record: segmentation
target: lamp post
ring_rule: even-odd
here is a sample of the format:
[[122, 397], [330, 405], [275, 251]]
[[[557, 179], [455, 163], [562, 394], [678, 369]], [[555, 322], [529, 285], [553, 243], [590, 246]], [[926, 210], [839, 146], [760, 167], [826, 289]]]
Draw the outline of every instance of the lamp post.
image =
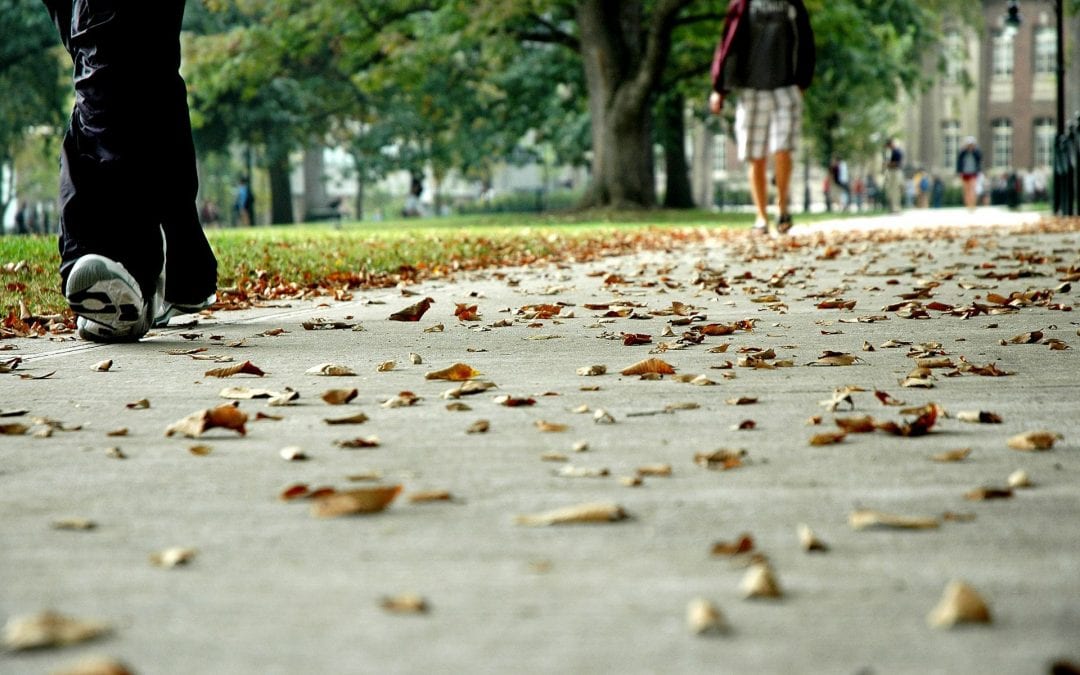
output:
[[[1055, 66], [1056, 84], [1056, 143], [1060, 143], [1065, 135], [1065, 83], [1064, 6], [1064, 0], [1052, 0], [1056, 18], [1056, 62]], [[1022, 19], [1020, 12], [1019, 0], [1009, 0], [1007, 4], [1006, 13], [1003, 19], [1004, 24], [1007, 29], [1015, 30], [1020, 26]], [[1055, 212], [1060, 214], [1065, 212], [1067, 208], [1061, 198], [1063, 176], [1058, 174], [1057, 163], [1055, 161], [1055, 197]]]

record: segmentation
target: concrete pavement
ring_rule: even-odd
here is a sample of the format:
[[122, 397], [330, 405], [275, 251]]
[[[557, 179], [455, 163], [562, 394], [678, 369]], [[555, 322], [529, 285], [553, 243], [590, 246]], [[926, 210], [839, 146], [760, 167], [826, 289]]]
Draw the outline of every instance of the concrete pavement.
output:
[[[49, 609], [110, 624], [111, 634], [75, 647], [0, 654], [0, 672], [46, 674], [95, 654], [120, 659], [138, 673], [492, 672], [1045, 673], [1056, 658], [1080, 662], [1080, 364], [1075, 292], [1060, 285], [1080, 265], [1080, 239], [1071, 231], [1043, 232], [1032, 215], [986, 210], [931, 211], [796, 227], [794, 245], [733, 236], [690, 247], [581, 264], [490, 271], [398, 290], [357, 293], [351, 302], [291, 301], [162, 330], [134, 346], [23, 339], [0, 343], [0, 361], [22, 357], [15, 372], [0, 376], [0, 411], [29, 410], [0, 421], [30, 425], [28, 434], [0, 436], [0, 620]], [[853, 433], [835, 445], [811, 446], [811, 437], [837, 428], [823, 402], [844, 385], [862, 388], [834, 415], [903, 422], [902, 408], [881, 405], [875, 389], [915, 407], [934, 402], [950, 413], [922, 437]], [[369, 475], [404, 492], [382, 513], [327, 519], [312, 517], [308, 502], [278, 499], [290, 484], [360, 488]], [[225, 402], [218, 392], [229, 385], [301, 392], [292, 407], [245, 400], [247, 435], [214, 428], [198, 440], [163, 435], [170, 423]], [[926, 618], [951, 579], [967, 580], [989, 604], [994, 622], [945, 630], [928, 626]], [[739, 588], [749, 556], [715, 557], [712, 546], [746, 533], [769, 560], [785, 593], [779, 600], [745, 600]], [[621, 522], [525, 527], [515, 517], [587, 502], [615, 502], [631, 516]], [[461, 361], [498, 388], [456, 400], [470, 409], [453, 411], [441, 394], [456, 384], [424, 376]], [[931, 530], [854, 530], [848, 516], [860, 507], [939, 520]], [[715, 602], [732, 630], [723, 636], [696, 636], [686, 627], [686, 606], [699, 596]], [[715, 385], [619, 375], [621, 369], [653, 356]], [[1035, 483], [1005, 499], [969, 501], [966, 492], [1001, 485], [1019, 468]], [[921, 355], [948, 358], [955, 367], [932, 370], [931, 388], [900, 386]], [[1042, 428], [1063, 436], [1048, 452], [1009, 449], [1007, 438]], [[695, 463], [696, 453], [744, 449], [740, 467], [720, 472]], [[150, 564], [150, 554], [176, 546], [198, 550], [191, 563], [171, 570]], [[1055, 289], [1008, 314], [987, 295]], [[436, 301], [419, 323], [391, 322], [386, 317], [425, 296]], [[420, 594], [429, 611], [397, 614], [382, 607], [384, 597]], [[251, 361], [267, 376], [206, 377], [206, 370]], [[795, 534], [799, 523], [811, 525], [830, 550], [804, 553]], [[704, 324], [749, 325], [754, 329], [678, 341]], [[1016, 373], [1002, 378], [958, 372], [962, 359]], [[671, 476], [646, 476], [636, 488], [619, 481], [655, 464], [671, 464]], [[357, 399], [337, 407], [319, 399], [327, 389], [356, 387]], [[756, 349], [774, 349], [777, 368], [739, 366]], [[969, 424], [955, 418], [960, 411], [996, 412], [1001, 424]], [[306, 371], [325, 362], [348, 366], [355, 376], [323, 377]], [[859, 357], [851, 366], [813, 365], [826, 350]], [[305, 330], [301, 323], [319, 317], [357, 329]], [[965, 447], [972, 451], [964, 462], [938, 463], [931, 456]], [[96, 523], [86, 531], [55, 529], [54, 522], [74, 517]], [[378, 447], [343, 450], [336, 442], [375, 435]], [[997, 309], [965, 319], [940, 310], [973, 308], [975, 302]], [[457, 321], [455, 303], [478, 305], [479, 321]], [[363, 412], [370, 419], [359, 425], [328, 425], [324, 420]], [[413, 406], [383, 407], [403, 390], [421, 397]], [[289, 445], [301, 447], [310, 459], [288, 463], [278, 453]], [[410, 501], [425, 491], [448, 491], [449, 501]], [[622, 334], [648, 334], [649, 344], [625, 347]], [[32, 417], [63, 423], [44, 438]], [[577, 369], [604, 364], [608, 374], [586, 378]], [[532, 406], [502, 406], [503, 395], [536, 401]], [[1044, 333], [1036, 345], [1012, 343], [1033, 330]], [[931, 309], [897, 307], [903, 293]], [[487, 433], [466, 432], [479, 419], [490, 422]], [[90, 368], [105, 359], [114, 361], [108, 373]], [[556, 317], [535, 307], [561, 303]], [[918, 226], [944, 229], [913, 237]], [[537, 422], [568, 427], [544, 432]], [[825, 301], [852, 309], [820, 309]]]

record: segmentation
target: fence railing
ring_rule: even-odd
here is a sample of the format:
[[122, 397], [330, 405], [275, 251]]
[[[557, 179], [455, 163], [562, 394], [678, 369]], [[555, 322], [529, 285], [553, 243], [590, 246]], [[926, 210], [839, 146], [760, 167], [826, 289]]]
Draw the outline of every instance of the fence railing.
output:
[[1054, 212], [1059, 215], [1071, 216], [1080, 215], [1080, 113], [1069, 125], [1064, 134], [1059, 135], [1055, 141], [1053, 162], [1054, 176], [1053, 184], [1054, 192]]

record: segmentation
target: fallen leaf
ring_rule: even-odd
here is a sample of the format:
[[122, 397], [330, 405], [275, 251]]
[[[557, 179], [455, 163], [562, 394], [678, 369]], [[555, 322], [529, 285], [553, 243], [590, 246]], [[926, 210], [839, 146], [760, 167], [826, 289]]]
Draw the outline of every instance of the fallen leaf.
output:
[[299, 392], [287, 387], [284, 391], [270, 398], [267, 402], [267, 406], [280, 407], [292, 405], [292, 403], [299, 399], [300, 395]]
[[323, 422], [329, 425], [350, 425], [366, 423], [369, 419], [367, 415], [361, 412], [348, 416], [336, 418], [324, 418]]
[[938, 519], [931, 517], [918, 517], [899, 515], [864, 509], [852, 511], [849, 517], [849, 525], [854, 529], [859, 530], [883, 528], [888, 529], [931, 529], [939, 527]]
[[127, 403], [126, 406], [129, 409], [146, 409], [150, 408], [150, 401], [144, 398], [137, 401], [131, 403]]
[[2, 423], [0, 426], [0, 435], [24, 435], [32, 428], [28, 425], [20, 423]]
[[197, 456], [207, 456], [212, 453], [212, 448], [210, 446], [202, 445], [195, 445], [188, 448], [190, 454]]
[[108, 658], [91, 656], [85, 658], [74, 664], [58, 670], [51, 671], [51, 675], [134, 675], [134, 671], [122, 662]]
[[444, 490], [427, 490], [413, 493], [409, 495], [409, 502], [414, 503], [443, 502], [453, 500], [452, 494], [448, 491]]
[[466, 322], [472, 322], [479, 321], [481, 317], [478, 311], [478, 305], [469, 305], [466, 303], [455, 303], [454, 315], [459, 321]]
[[651, 335], [645, 334], [623, 333], [622, 336], [623, 346], [635, 346], [652, 343], [652, 339]]
[[904, 401], [896, 399], [890, 394], [884, 391], [876, 390], [874, 393], [875, 397], [879, 400], [882, 405], [889, 406], [902, 406], [907, 404]]
[[861, 358], [852, 354], [839, 352], [825, 351], [817, 360], [807, 365], [816, 366], [848, 366], [863, 362]]
[[800, 523], [797, 527], [797, 533], [800, 544], [804, 551], [811, 552], [824, 552], [828, 550], [828, 546], [820, 540], [808, 525]]
[[356, 376], [355, 372], [347, 366], [329, 363], [324, 363], [308, 369], [305, 374], [336, 377], [351, 376]]
[[494, 398], [493, 402], [499, 405], [510, 407], [528, 407], [536, 404], [536, 399], [529, 397], [516, 397], [508, 395], [504, 395]]
[[1014, 495], [1011, 488], [998, 488], [982, 487], [965, 493], [964, 498], [971, 501], [981, 501], [1010, 498]]
[[169, 426], [166, 430], [165, 434], [168, 438], [175, 434], [181, 434], [193, 438], [201, 436], [205, 431], [215, 428], [220, 428], [235, 431], [242, 436], [246, 434], [245, 424], [248, 418], [247, 414], [232, 404], [224, 404], [211, 409], [198, 411]]
[[821, 446], [835, 444], [842, 442], [846, 437], [847, 433], [843, 431], [837, 432], [823, 432], [815, 435], [810, 439], [809, 444], [812, 446]]
[[423, 363], [423, 359], [420, 354], [414, 353], [410, 353], [409, 358], [410, 362], [414, 365], [420, 365]]
[[335, 445], [344, 449], [361, 449], [377, 447], [380, 445], [380, 439], [376, 436], [370, 436], [368, 437], [359, 437], [352, 439], [335, 441]]
[[486, 433], [490, 428], [490, 421], [481, 419], [474, 422], [465, 430], [467, 434]]
[[396, 362], [391, 360], [392, 361], [387, 361], [380, 364], [376, 367], [377, 372], [386, 372], [393, 371], [396, 366]]
[[389, 596], [385, 597], [380, 600], [380, 606], [385, 610], [389, 612], [401, 614], [420, 614], [427, 613], [430, 608], [426, 600], [422, 597], [418, 595], [409, 593], [395, 596]]
[[1042, 451], [1051, 449], [1056, 441], [1064, 437], [1060, 434], [1048, 431], [1032, 431], [1010, 437], [1007, 442], [1008, 447], [1015, 450], [1024, 451]]
[[620, 506], [614, 503], [586, 503], [538, 513], [516, 516], [515, 521], [518, 525], [533, 526], [543, 526], [580, 523], [601, 523], [621, 521], [629, 517], [626, 511]]
[[286, 461], [301, 461], [306, 460], [309, 458], [300, 446], [288, 446], [279, 451], [279, 456]]
[[688, 603], [686, 615], [687, 625], [690, 632], [696, 635], [723, 634], [729, 631], [724, 619], [717, 607], [706, 599], [698, 598], [692, 600]]
[[743, 533], [735, 541], [721, 541], [714, 543], [711, 549], [711, 555], [719, 557], [728, 557], [752, 552], [755, 547], [753, 539], [751, 535], [747, 533]]
[[1044, 335], [1043, 331], [1033, 331], [1027, 333], [1021, 334], [1013, 337], [1007, 340], [1003, 340], [1000, 344], [1035, 344], [1039, 342], [1043, 339]]
[[664, 463], [642, 465], [636, 468], [636, 475], [643, 477], [670, 477], [673, 472], [672, 464]]
[[604, 365], [591, 365], [593, 366], [582, 367], [577, 369], [577, 375], [582, 376], [598, 376], [606, 374], [608, 368]]
[[248, 374], [262, 377], [267, 374], [249, 361], [245, 361], [241, 364], [224, 368], [212, 369], [205, 372], [203, 376], [212, 377], [225, 378], [240, 374]]
[[694, 455], [694, 462], [700, 466], [712, 470], [726, 471], [744, 466], [742, 460], [748, 453], [744, 450], [718, 449], [712, 452], [699, 452]]
[[284, 489], [279, 495], [279, 499], [286, 501], [307, 497], [310, 493], [310, 489], [308, 485], [304, 484], [294, 484]]
[[186, 565], [194, 559], [197, 554], [196, 549], [181, 547], [172, 547], [151, 554], [150, 559], [151, 563], [159, 567], [170, 568], [174, 568], [182, 565]]
[[592, 478], [607, 477], [610, 473], [609, 469], [602, 467], [582, 467], [567, 465], [560, 468], [555, 474], [561, 477], [578, 478]]
[[440, 394], [440, 398], [445, 399], [458, 399], [464, 396], [475, 395], [496, 387], [495, 383], [484, 381], [469, 380], [454, 388], [445, 391]]
[[90, 367], [92, 371], [103, 372], [107, 372], [112, 368], [113, 362], [110, 358], [99, 362]]
[[402, 485], [394, 485], [338, 491], [327, 496], [315, 499], [312, 508], [312, 514], [318, 517], [325, 518], [349, 515], [373, 513], [382, 511], [391, 503], [402, 490]]
[[540, 432], [556, 433], [568, 431], [569, 426], [565, 424], [551, 422], [543, 420], [536, 420], [534, 424]]
[[350, 389], [331, 389], [324, 392], [319, 396], [323, 401], [331, 405], [340, 405], [345, 404], [355, 399], [358, 395], [358, 389], [352, 388]]
[[757, 397], [738, 397], [725, 400], [726, 405], [739, 406], [755, 404], [759, 401]]
[[660, 359], [654, 358], [650, 358], [634, 364], [622, 370], [621, 374], [625, 376], [653, 374], [660, 375], [673, 375], [676, 371], [670, 364]]
[[415, 322], [420, 320], [434, 302], [431, 297], [426, 297], [418, 302], [394, 313], [389, 316], [389, 320], [396, 321]]
[[423, 398], [410, 391], [402, 391], [395, 396], [383, 402], [380, 407], [390, 409], [413, 406]]
[[53, 521], [50, 526], [54, 529], [62, 530], [87, 531], [96, 528], [97, 524], [93, 521], [85, 518], [66, 518]]
[[834, 423], [845, 433], [870, 433], [875, 431], [875, 422], [872, 416], [863, 416], [843, 418], [838, 417], [834, 419]]
[[929, 625], [936, 628], [950, 628], [962, 623], [991, 623], [991, 614], [985, 601], [974, 588], [962, 581], [954, 580], [947, 585], [937, 606], [929, 613], [927, 620]]
[[751, 599], [760, 598], [773, 599], [782, 597], [783, 592], [770, 565], [765, 562], [758, 562], [751, 565], [745, 574], [740, 585], [744, 598]]
[[457, 363], [443, 370], [429, 372], [425, 374], [425, 379], [430, 380], [464, 381], [472, 379], [482, 374], [467, 364], [461, 363]]
[[999, 424], [1003, 421], [1001, 416], [995, 413], [987, 411], [962, 411], [955, 414], [956, 419], [963, 422], [989, 424]]
[[594, 411], [593, 418], [594, 423], [601, 424], [614, 424], [616, 420], [609, 412], [602, 408]]
[[123, 451], [119, 448], [115, 447], [111, 447], [106, 449], [105, 453], [107, 457], [115, 459], [126, 459], [127, 457]]
[[51, 611], [46, 611], [35, 615], [11, 617], [5, 625], [3, 643], [6, 648], [14, 651], [60, 647], [81, 643], [101, 637], [109, 633], [112, 629], [106, 624], [101, 622], [76, 619]]
[[1034, 486], [1026, 471], [1022, 470], [1016, 470], [1008, 476], [1007, 484], [1012, 488], [1028, 488]]
[[960, 449], [956, 449], [933, 455], [931, 458], [933, 461], [945, 463], [962, 461], [968, 457], [972, 452], [971, 448], [964, 448]]

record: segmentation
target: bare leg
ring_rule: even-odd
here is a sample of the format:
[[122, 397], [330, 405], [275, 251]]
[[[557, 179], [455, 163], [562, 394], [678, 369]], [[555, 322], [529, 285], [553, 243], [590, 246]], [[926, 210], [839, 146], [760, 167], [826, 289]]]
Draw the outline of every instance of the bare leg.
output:
[[759, 159], [751, 159], [749, 162], [749, 181], [751, 194], [758, 218], [762, 221], [767, 221], [767, 208], [768, 202], [767, 179], [767, 163], [765, 158]]
[[792, 172], [792, 159], [790, 151], [784, 150], [777, 152], [774, 158], [778, 199], [778, 205], [780, 216], [788, 214], [789, 204], [790, 183]]

